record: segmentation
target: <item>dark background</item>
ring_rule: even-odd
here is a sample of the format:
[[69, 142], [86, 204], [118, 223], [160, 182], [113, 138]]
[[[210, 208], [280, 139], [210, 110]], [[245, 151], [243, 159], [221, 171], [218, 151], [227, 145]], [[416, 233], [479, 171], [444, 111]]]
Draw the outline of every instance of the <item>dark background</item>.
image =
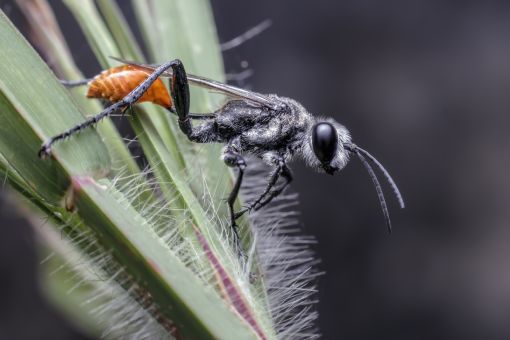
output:
[[[212, 0], [221, 41], [226, 41], [266, 18], [273, 20], [271, 30], [225, 55], [227, 72], [242, 70], [241, 62], [246, 60], [255, 73], [246, 84], [260, 92], [275, 93], [297, 99], [315, 114], [333, 117], [348, 127], [355, 142], [369, 150], [381, 160], [394, 176], [407, 201], [407, 208], [400, 212], [388, 191], [394, 232], [390, 237], [386, 232], [374, 188], [364, 168], [355, 159], [335, 177], [317, 174], [298, 163], [293, 165], [296, 180], [291, 187], [301, 195], [302, 219], [306, 232], [318, 237], [317, 251], [326, 274], [320, 279], [319, 326], [325, 339], [510, 339], [510, 182], [508, 176], [510, 165], [510, 1], [403, 0], [387, 1], [363, 0], [326, 1], [269, 0], [243, 1]], [[35, 272], [37, 268], [31, 233], [1, 198], [0, 205], [1, 224], [8, 231], [0, 241], [0, 271], [5, 275], [0, 282], [0, 339], [77, 339], [81, 337], [45, 303], [36, 290]], [[84, 52], [77, 58], [87, 74], [97, 73], [97, 65], [87, 65], [88, 53], [77, 34], [70, 47]], [[67, 34], [76, 34], [71, 18], [61, 9], [57, 9]], [[18, 13], [4, 0], [3, 7], [14, 19]]]

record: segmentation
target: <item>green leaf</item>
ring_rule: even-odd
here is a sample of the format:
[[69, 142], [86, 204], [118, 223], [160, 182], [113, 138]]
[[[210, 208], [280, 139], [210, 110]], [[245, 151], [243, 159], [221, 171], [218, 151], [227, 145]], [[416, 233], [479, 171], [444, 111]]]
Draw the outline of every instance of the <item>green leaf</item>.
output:
[[[161, 62], [176, 58], [182, 60], [188, 72], [220, 81], [224, 81], [224, 73], [223, 62], [211, 7], [209, 1], [203, 0], [190, 1], [186, 0], [149, 0], [145, 2], [132, 0], [132, 4], [153, 62]], [[222, 145], [207, 144], [198, 146], [194, 144], [191, 149], [195, 152], [186, 152], [187, 164], [193, 164], [195, 159], [201, 159], [203, 165], [197, 174], [197, 167], [187, 168], [191, 178], [199, 178], [204, 177], [210, 192], [205, 193], [211, 195], [212, 202], [220, 202], [220, 206], [216, 207], [218, 216], [226, 219], [229, 215], [227, 207], [224, 201], [233, 186], [233, 174], [220, 159]], [[224, 98], [215, 94], [211, 94], [204, 90], [191, 87], [191, 100], [192, 110], [199, 112], [213, 112], [220, 106]], [[240, 224], [245, 248], [250, 246], [252, 239], [248, 218], [243, 217]], [[180, 133], [176, 137], [180, 144], [187, 144], [185, 138]], [[258, 267], [258, 262], [254, 261], [253, 272], [263, 276]], [[265, 293], [264, 280], [260, 280], [261, 287], [254, 287]], [[204, 192], [193, 187], [196, 194], [200, 197]], [[239, 210], [242, 198], [238, 198], [236, 205]], [[268, 309], [268, 301], [263, 302]]]
[[106, 242], [110, 243], [120, 256], [119, 260], [129, 266], [129, 272], [136, 278], [145, 283], [146, 287], [158, 304], [161, 313], [167, 315], [177, 324], [184, 334], [194, 339], [206, 338], [227, 339], [252, 339], [256, 337], [227, 306], [223, 300], [213, 291], [205, 288], [193, 273], [181, 263], [151, 231], [138, 227], [146, 224], [141, 216], [134, 210], [120, 204], [118, 200], [112, 199], [112, 195], [122, 195], [119, 192], [115, 193], [109, 183], [103, 180], [100, 184], [89, 179], [76, 179], [76, 204], [85, 221], [97, 231]]
[[80, 218], [95, 231], [103, 245], [112, 250], [115, 257], [126, 269], [134, 279], [142, 284], [156, 301], [160, 312], [175, 322], [184, 335], [190, 338], [247, 339], [255, 338], [254, 334], [230, 309], [214, 290], [205, 288], [202, 283], [160, 240], [151, 229], [139, 228], [149, 223], [134, 209], [125, 203], [126, 199], [105, 179], [98, 183], [92, 176], [104, 174], [108, 166], [107, 151], [94, 130], [90, 129], [79, 136], [59, 145], [54, 149], [54, 161], [42, 161], [37, 158], [37, 151], [41, 141], [82, 119], [67, 92], [62, 88], [46, 66], [18, 33], [2, 13], [0, 17], [0, 69], [2, 73], [0, 110], [7, 128], [2, 130], [0, 150], [5, 159], [34, 190], [45, 197], [56, 198], [65, 188], [70, 190]]
[[[83, 31], [102, 67], [108, 68], [113, 66], [118, 63], [109, 57], [113, 56], [118, 56], [125, 57], [117, 45], [94, 5], [93, 1], [89, 0], [75, 1], [77, 0], [63, 0], [75, 17]], [[144, 106], [144, 110], [148, 112], [153, 125], [157, 127], [158, 132], [165, 141], [174, 163], [179, 164], [182, 169], [184, 169], [183, 153], [181, 151], [175, 136], [177, 129], [174, 122], [168, 120], [168, 113], [151, 105], [152, 106]], [[124, 24], [120, 20], [116, 24]], [[124, 30], [121, 26], [116, 30]], [[109, 21], [113, 26], [113, 19]]]
[[76, 138], [55, 146], [53, 155], [59, 162], [46, 162], [38, 158], [37, 153], [44, 140], [82, 121], [83, 116], [70, 98], [69, 92], [62, 87], [43, 61], [36, 55], [24, 39], [2, 13], [0, 17], [0, 72], [2, 76], [0, 80], [0, 120], [0, 152], [8, 163], [38, 195], [53, 203], [59, 202], [68, 187], [69, 179], [64, 171], [72, 171], [78, 173], [86, 173], [92, 176], [103, 176], [109, 171], [110, 161], [107, 151], [96, 132], [91, 129], [85, 131]]
[[[18, 5], [27, 19], [28, 24], [31, 30], [31, 34], [38, 43], [38, 47], [46, 57], [46, 59], [52, 61], [51, 66], [56, 73], [65, 80], [76, 80], [85, 78], [75, 64], [56, 19], [49, 5], [46, 1], [23, 0], [17, 0]], [[112, 174], [118, 174], [122, 173], [125, 176], [135, 175], [140, 171], [135, 161], [132, 157], [119, 133], [112, 122], [107, 119], [98, 126], [96, 128], [105, 143], [112, 161]], [[76, 88], [70, 91], [74, 99], [84, 111], [89, 114], [99, 112], [102, 108], [98, 101], [86, 98], [84, 88]]]
[[[52, 160], [42, 161], [37, 158], [37, 151], [42, 141], [82, 121], [84, 117], [66, 89], [62, 88], [51, 72], [2, 14], [0, 18], [0, 117], [5, 123], [0, 129], [0, 173], [7, 174], [9, 181], [38, 207], [61, 224], [73, 221], [71, 226], [61, 231], [72, 240], [75, 230], [93, 230], [100, 249], [108, 252], [129, 277], [128, 281], [140, 288], [142, 296], [151, 296], [157, 317], [173, 321], [186, 338], [253, 339], [263, 332], [258, 325], [270, 325], [269, 316], [258, 289], [250, 287], [237, 288], [236, 294], [246, 294], [242, 310], [254, 309], [240, 315], [232, 303], [218, 289], [216, 279], [203, 273], [225, 271], [223, 276], [240, 287], [248, 284], [244, 273], [240, 274], [239, 263], [221, 228], [206, 212], [196, 195], [201, 190], [187, 182], [190, 176], [195, 176], [198, 162], [204, 167], [204, 176], [209, 186], [221, 188], [213, 203], [218, 204], [230, 186], [231, 176], [219, 158], [220, 146], [202, 146], [198, 148], [177, 131], [174, 118], [147, 106], [130, 120], [164, 197], [158, 209], [169, 209], [174, 221], [165, 228], [181, 230], [179, 248], [174, 250], [158, 233], [159, 225], [138, 206], [133, 197], [139, 194], [137, 188], [119, 189], [119, 177], [106, 179], [111, 167], [109, 152], [94, 129], [89, 129], [55, 146]], [[184, 1], [171, 2], [154, 0], [147, 2], [158, 12], [152, 23], [170, 37], [173, 30], [189, 31], [181, 37], [198, 43], [191, 48], [181, 40], [180, 47], [187, 56], [191, 69], [219, 80], [223, 71], [210, 10], [205, 0], [190, 4]], [[64, 0], [78, 21], [103, 66], [108, 67], [112, 62], [107, 56], [136, 53], [127, 46], [130, 34], [124, 20], [110, 20], [107, 27], [91, 1]], [[198, 107], [211, 111], [216, 103], [206, 92], [197, 92], [192, 99]], [[186, 11], [196, 11], [197, 17], [204, 25], [200, 30], [181, 19]], [[102, 8], [105, 16], [119, 15], [116, 5]], [[75, 214], [58, 207], [64, 197], [69, 206], [77, 208]], [[173, 10], [172, 24], [165, 28], [161, 15], [168, 14]], [[208, 47], [211, 54], [207, 60], [197, 46]], [[86, 244], [77, 247], [87, 257], [91, 253]], [[193, 226], [205, 240], [198, 246]], [[192, 258], [181, 257], [182, 248], [196, 255]], [[214, 265], [212, 259], [220, 261], [221, 265]], [[263, 330], [272, 336], [274, 331]], [[253, 319], [247, 322], [246, 315]]]
[[137, 43], [131, 30], [130, 30], [127, 22], [119, 8], [116, 2], [109, 0], [98, 0], [97, 3], [100, 10], [103, 15], [108, 26], [117, 44], [122, 56], [129, 59], [142, 61], [144, 58], [141, 50]]

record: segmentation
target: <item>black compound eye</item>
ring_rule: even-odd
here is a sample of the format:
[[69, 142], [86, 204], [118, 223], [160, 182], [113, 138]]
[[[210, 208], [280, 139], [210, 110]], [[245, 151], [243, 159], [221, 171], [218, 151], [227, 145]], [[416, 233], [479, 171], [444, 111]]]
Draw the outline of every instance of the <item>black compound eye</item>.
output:
[[333, 159], [335, 155], [337, 150], [338, 138], [337, 132], [333, 125], [326, 122], [322, 122], [314, 125], [312, 133], [312, 144], [313, 150], [315, 154], [321, 163], [327, 164]]

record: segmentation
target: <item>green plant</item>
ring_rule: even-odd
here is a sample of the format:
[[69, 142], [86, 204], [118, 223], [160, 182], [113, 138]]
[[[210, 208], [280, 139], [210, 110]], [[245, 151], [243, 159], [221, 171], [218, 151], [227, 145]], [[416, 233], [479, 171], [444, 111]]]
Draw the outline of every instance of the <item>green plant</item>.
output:
[[[43, 140], [84, 119], [82, 113], [92, 114], [100, 110], [98, 102], [84, 99], [84, 89], [68, 91], [61, 86], [52, 72], [2, 13], [0, 20], [0, 171], [34, 209], [48, 218], [48, 225], [36, 228], [45, 242], [48, 255], [44, 265], [48, 274], [45, 278], [47, 292], [74, 320], [92, 333], [106, 337], [219, 339], [284, 338], [315, 337], [311, 325], [316, 316], [310, 309], [311, 280], [315, 276], [308, 243], [286, 231], [292, 221], [275, 216], [286, 215], [274, 206], [244, 222], [242, 233], [245, 246], [251, 250], [248, 269], [242, 267], [231, 245], [225, 207], [222, 201], [231, 186], [232, 178], [218, 157], [220, 145], [192, 145], [179, 133], [174, 120], [154, 105], [139, 105], [128, 119], [148, 164], [147, 169], [141, 169], [112, 123], [107, 121], [55, 146], [51, 160], [44, 161], [37, 158], [37, 150]], [[151, 62], [160, 62], [176, 56], [182, 59], [190, 72], [223, 81], [223, 65], [208, 1], [160, 0], [132, 1]], [[141, 50], [115, 2], [106, 0], [92, 1], [63, 0], [81, 27], [102, 68], [114, 66], [111, 56], [142, 60]], [[49, 6], [44, 0], [21, 0], [17, 3], [33, 24], [36, 41], [57, 75], [69, 79], [84, 77], [76, 67]], [[211, 111], [223, 99], [196, 88], [192, 93], [193, 111]], [[251, 190], [260, 186], [254, 176]]]

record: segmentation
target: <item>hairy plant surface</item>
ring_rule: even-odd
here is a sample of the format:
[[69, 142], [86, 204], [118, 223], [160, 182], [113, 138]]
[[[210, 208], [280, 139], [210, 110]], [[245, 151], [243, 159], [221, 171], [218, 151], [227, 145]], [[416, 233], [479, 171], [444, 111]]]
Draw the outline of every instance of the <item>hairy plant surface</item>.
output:
[[[273, 205], [252, 215], [242, 223], [242, 238], [249, 255], [248, 264], [242, 265], [233, 248], [227, 211], [223, 199], [232, 187], [232, 176], [219, 158], [221, 145], [193, 145], [179, 132], [174, 117], [151, 104], [138, 105], [128, 118], [137, 141], [124, 140], [111, 121], [107, 120], [55, 146], [51, 160], [39, 160], [37, 151], [44, 140], [82, 121], [85, 116], [101, 111], [101, 103], [85, 99], [85, 89], [68, 90], [61, 86], [56, 76], [72, 80], [83, 78], [73, 60], [50, 6], [43, 0], [21, 0], [17, 3], [32, 25], [32, 39], [47, 60], [51, 70], [2, 13], [0, 19], [0, 122], [0, 172], [44, 220], [31, 217], [44, 244], [45, 289], [50, 297], [78, 324], [92, 334], [108, 338], [159, 339], [165, 338], [270, 339], [315, 338], [313, 300], [316, 262], [309, 247], [313, 239], [300, 236], [296, 231], [295, 196], [280, 197]], [[208, 1], [154, 0], [132, 2], [149, 57], [146, 61], [115, 1], [63, 0], [81, 28], [101, 67], [106, 68], [117, 65], [111, 56], [158, 63], [179, 57], [189, 72], [224, 81], [222, 58]], [[195, 88], [192, 93], [193, 112], [212, 112], [225, 98]], [[251, 169], [242, 197], [248, 201], [264, 188], [265, 180], [255, 160], [250, 160]], [[144, 162], [137, 161], [131, 154], [132, 145], [142, 148]]]

